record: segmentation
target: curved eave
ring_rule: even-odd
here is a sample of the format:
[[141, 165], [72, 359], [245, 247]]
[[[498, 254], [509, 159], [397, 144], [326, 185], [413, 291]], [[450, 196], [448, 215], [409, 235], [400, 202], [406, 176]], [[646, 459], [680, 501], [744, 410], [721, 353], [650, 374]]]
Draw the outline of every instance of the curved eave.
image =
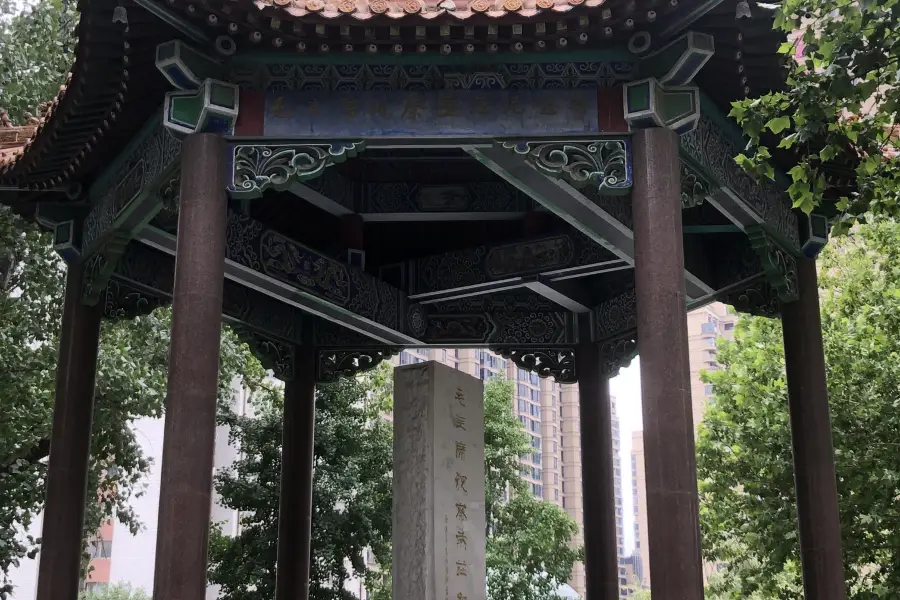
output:
[[[71, 182], [81, 180], [114, 155], [149, 115], [145, 106], [152, 99], [152, 110], [157, 108], [167, 86], [153, 66], [155, 45], [162, 39], [172, 37], [172, 30], [138, 7], [131, 5], [113, 18], [119, 3], [115, 0], [80, 0], [79, 9], [81, 14], [77, 30], [78, 42], [73, 66], [57, 97], [50, 102], [34, 132], [18, 151], [0, 159], [0, 185], [35, 191], [61, 188]], [[128, 23], [121, 23], [122, 15]]]

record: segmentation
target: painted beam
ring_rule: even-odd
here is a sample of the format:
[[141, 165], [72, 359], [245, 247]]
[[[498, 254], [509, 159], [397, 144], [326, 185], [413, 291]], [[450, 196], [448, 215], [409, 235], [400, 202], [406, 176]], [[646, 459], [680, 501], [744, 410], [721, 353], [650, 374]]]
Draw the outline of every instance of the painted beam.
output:
[[[292, 305], [310, 314], [339, 323], [379, 342], [390, 344], [414, 344], [420, 341], [404, 332], [406, 298], [403, 292], [355, 268], [309, 249], [247, 217], [229, 212], [225, 272], [226, 278]], [[137, 237], [142, 243], [171, 255], [175, 252], [176, 237], [154, 227], [147, 227]]]
[[[113, 318], [128, 318], [140, 312], [145, 313], [151, 308], [171, 301], [175, 267], [174, 257], [170, 254], [136, 241], [129, 243], [115, 269], [105, 295], [104, 308], [107, 316]], [[301, 310], [226, 278], [223, 295], [223, 319], [228, 322], [292, 344], [308, 343], [309, 339], [303, 335], [304, 322], [307, 318]]]
[[472, 181], [456, 184], [433, 184], [409, 182], [390, 182], [368, 183], [349, 180], [333, 169], [327, 169], [317, 178], [301, 184], [295, 183], [289, 188], [291, 192], [330, 213], [338, 216], [357, 212], [366, 222], [394, 222], [516, 220], [535, 207], [533, 200], [505, 182], [496, 180]]
[[159, 192], [176, 170], [179, 162], [181, 142], [164, 127], [158, 115], [150, 121], [127, 148], [104, 172], [91, 187], [88, 194], [92, 207], [83, 223], [80, 253], [88, 264], [84, 287], [84, 301], [90, 305], [98, 302], [109, 278], [128, 241], [162, 209]]
[[[488, 294], [525, 288], [537, 288], [545, 294], [553, 294], [562, 299], [563, 293], [552, 286], [558, 281], [629, 268], [626, 262], [578, 232], [551, 235], [502, 245], [484, 246], [429, 256], [403, 263], [402, 270], [410, 300], [431, 304], [468, 296]], [[580, 306], [572, 297], [565, 301], [571, 307]]]
[[[630, 208], [623, 214], [614, 214], [600, 199], [594, 200], [564, 181], [552, 179], [537, 171], [520, 156], [498, 147], [486, 148], [466, 147], [469, 153], [506, 181], [515, 186], [589, 238], [609, 251], [630, 266], [634, 265], [634, 249], [633, 234], [630, 225], [622, 222], [630, 219]], [[689, 298], [700, 297], [713, 292], [712, 288], [689, 271], [685, 271], [686, 291]]]
[[765, 178], [757, 182], [733, 160], [741, 151], [737, 130], [722, 119], [713, 116], [714, 108], [701, 99], [702, 113], [694, 130], [681, 136], [680, 141], [682, 159], [717, 184], [709, 199], [732, 223], [743, 230], [754, 225], [760, 225], [770, 234], [776, 237], [782, 246], [796, 256], [800, 256], [800, 235], [797, 215], [793, 212], [789, 198], [777, 183]]

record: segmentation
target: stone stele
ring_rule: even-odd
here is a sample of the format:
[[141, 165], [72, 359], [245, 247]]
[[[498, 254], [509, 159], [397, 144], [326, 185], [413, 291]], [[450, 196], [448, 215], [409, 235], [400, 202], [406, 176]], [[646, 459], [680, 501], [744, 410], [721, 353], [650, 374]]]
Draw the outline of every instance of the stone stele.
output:
[[395, 368], [393, 522], [393, 561], [392, 572], [394, 600], [486, 600], [483, 384], [481, 380], [439, 363], [427, 362]]

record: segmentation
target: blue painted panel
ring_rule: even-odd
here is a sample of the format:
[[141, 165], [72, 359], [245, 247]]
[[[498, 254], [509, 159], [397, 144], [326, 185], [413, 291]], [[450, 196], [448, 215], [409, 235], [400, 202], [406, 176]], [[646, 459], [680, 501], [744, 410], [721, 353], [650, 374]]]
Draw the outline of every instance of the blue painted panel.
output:
[[483, 91], [442, 90], [434, 91], [319, 92], [307, 91], [290, 91], [266, 94], [264, 134], [271, 137], [321, 137], [347, 139], [362, 137], [457, 136], [511, 136], [533, 134], [572, 134], [599, 132], [596, 90], [497, 90]]

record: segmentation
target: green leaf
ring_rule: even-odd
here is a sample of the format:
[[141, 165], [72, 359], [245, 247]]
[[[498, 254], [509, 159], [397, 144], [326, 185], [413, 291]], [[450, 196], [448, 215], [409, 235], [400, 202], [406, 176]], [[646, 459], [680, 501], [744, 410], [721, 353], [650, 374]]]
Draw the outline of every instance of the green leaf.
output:
[[770, 119], [766, 124], [765, 127], [771, 131], [776, 134], [780, 133], [791, 126], [791, 121], [790, 117], [785, 116], [781, 116]]

